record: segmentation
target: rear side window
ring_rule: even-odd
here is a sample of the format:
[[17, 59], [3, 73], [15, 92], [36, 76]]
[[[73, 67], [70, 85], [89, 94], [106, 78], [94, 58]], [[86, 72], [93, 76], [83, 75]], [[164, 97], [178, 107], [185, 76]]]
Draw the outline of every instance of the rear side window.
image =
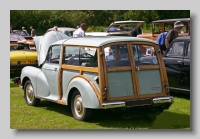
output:
[[80, 66], [91, 67], [97, 67], [98, 63], [97, 58], [97, 52], [96, 48], [79, 47], [71, 46], [73, 47], [67, 46], [65, 49], [65, 59], [64, 63], [68, 65]]

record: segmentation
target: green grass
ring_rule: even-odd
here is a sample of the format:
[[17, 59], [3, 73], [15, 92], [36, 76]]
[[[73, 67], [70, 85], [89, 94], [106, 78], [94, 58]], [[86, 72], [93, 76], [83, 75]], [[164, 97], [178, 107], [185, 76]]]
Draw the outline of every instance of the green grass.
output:
[[[175, 103], [171, 105], [169, 109], [159, 114], [150, 114], [143, 116], [138, 115], [124, 109], [104, 110], [94, 110], [94, 114], [92, 119], [87, 122], [78, 121], [73, 118], [71, 111], [69, 107], [51, 102], [42, 100], [38, 107], [32, 107], [27, 105], [23, 96], [23, 90], [13, 84], [10, 79], [10, 128], [13, 129], [124, 129], [170, 129], [190, 129], [190, 99], [188, 95], [173, 94]], [[11, 80], [16, 74], [10, 77]]]

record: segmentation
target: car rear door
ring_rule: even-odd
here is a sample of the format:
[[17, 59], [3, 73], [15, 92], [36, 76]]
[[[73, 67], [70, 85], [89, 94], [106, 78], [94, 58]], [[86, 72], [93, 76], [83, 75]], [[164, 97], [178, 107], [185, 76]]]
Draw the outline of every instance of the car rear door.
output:
[[[134, 78], [137, 83], [138, 98], [144, 98], [153, 97], [162, 96], [166, 95], [166, 86], [168, 85], [168, 81], [166, 77], [166, 75], [164, 71], [164, 67], [162, 61], [160, 52], [158, 51], [158, 47], [156, 47], [156, 45], [151, 43], [147, 43], [143, 42], [144, 43], [138, 42], [134, 42], [136, 43], [131, 43], [131, 47], [133, 54], [133, 67], [135, 70], [135, 74]], [[149, 49], [151, 50], [151, 55], [147, 55], [142, 51]]]

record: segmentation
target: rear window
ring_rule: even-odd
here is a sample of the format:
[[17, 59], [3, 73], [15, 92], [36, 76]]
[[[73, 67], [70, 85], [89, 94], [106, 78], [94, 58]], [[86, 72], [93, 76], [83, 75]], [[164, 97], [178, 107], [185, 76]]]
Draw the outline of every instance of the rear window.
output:
[[125, 44], [121, 44], [119, 45], [112, 45], [105, 48], [104, 49], [105, 56], [106, 62], [106, 64], [107, 68], [112, 67], [117, 67], [130, 66], [129, 56], [128, 54], [127, 45]]
[[140, 45], [142, 44], [138, 45], [134, 44], [133, 46], [132, 44], [132, 49], [134, 57], [135, 65], [138, 66], [153, 65], [157, 65], [158, 63], [157, 56], [155, 52], [154, 46], [148, 45]]

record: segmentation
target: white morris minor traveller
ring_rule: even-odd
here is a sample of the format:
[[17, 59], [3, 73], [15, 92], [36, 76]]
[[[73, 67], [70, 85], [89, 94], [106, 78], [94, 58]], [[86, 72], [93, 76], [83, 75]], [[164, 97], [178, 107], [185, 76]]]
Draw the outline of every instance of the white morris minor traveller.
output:
[[[38, 60], [39, 68], [28, 66], [22, 69], [21, 75], [15, 83], [19, 82], [20, 86], [24, 89], [24, 96], [27, 104], [31, 106], [37, 106], [42, 98], [43, 99], [64, 105], [69, 105], [75, 119], [84, 121], [90, 119], [92, 115], [92, 109], [103, 109], [123, 107], [144, 107], [164, 109], [168, 109], [173, 102], [173, 96], [170, 96], [167, 74], [158, 45], [153, 41], [148, 39], [133, 37], [110, 36], [104, 37], [91, 37], [68, 38], [57, 41], [51, 45], [47, 45], [42, 49], [39, 48], [44, 46], [38, 44], [39, 39], [35, 38], [37, 48], [41, 50], [38, 52], [39, 56]], [[153, 47], [155, 51], [154, 55], [147, 61], [143, 58], [148, 57], [140, 52], [140, 47]]]

